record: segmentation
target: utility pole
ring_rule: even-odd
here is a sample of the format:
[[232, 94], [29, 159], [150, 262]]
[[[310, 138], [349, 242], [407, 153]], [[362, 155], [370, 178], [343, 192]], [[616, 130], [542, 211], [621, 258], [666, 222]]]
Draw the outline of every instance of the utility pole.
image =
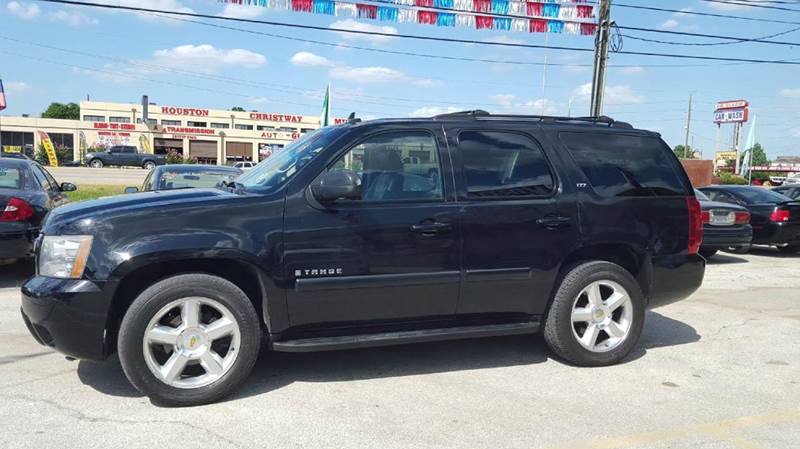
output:
[[689, 140], [691, 125], [692, 107], [693, 93], [690, 93], [688, 107], [687, 120], [685, 137], [684, 152], [684, 158], [688, 158], [689, 144]]
[[590, 116], [595, 117], [602, 115], [603, 97], [605, 85], [606, 74], [611, 26], [610, 14], [611, 6], [611, 0], [600, 0], [599, 24], [599, 28], [595, 51], [594, 72], [593, 77]]

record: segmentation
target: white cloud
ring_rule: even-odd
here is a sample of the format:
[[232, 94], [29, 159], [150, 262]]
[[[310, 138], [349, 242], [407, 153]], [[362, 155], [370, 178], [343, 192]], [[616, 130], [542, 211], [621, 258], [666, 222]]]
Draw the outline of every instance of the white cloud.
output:
[[[624, 85], [614, 85], [612, 86], [606, 86], [604, 96], [604, 105], [611, 105], [641, 104], [645, 101], [645, 97], [636, 93], [630, 86]], [[572, 93], [573, 97], [578, 101], [584, 102], [588, 102], [591, 96], [592, 84], [586, 83], [575, 89]]]
[[173, 67], [196, 67], [209, 72], [221, 67], [239, 67], [251, 69], [257, 68], [266, 64], [267, 60], [264, 55], [243, 49], [219, 49], [209, 44], [194, 45], [190, 44], [154, 52], [154, 58], [157, 64]]
[[331, 67], [335, 65], [332, 61], [322, 56], [309, 52], [302, 51], [304, 52], [299, 52], [293, 55], [290, 61], [293, 65], [301, 67]]
[[797, 88], [793, 89], [784, 89], [780, 91], [780, 95], [784, 97], [791, 98], [800, 98], [800, 88]]
[[793, 137], [800, 137], [800, 127], [798, 127], [790, 129], [790, 132]]
[[3, 83], [5, 92], [8, 97], [13, 97], [19, 94], [29, 91], [31, 88], [27, 83], [23, 82], [18, 82], [11, 81]]
[[633, 66], [629, 67], [625, 67], [620, 70], [622, 74], [631, 75], [636, 75], [641, 74], [644, 72], [644, 68], [639, 66]]
[[546, 99], [520, 100], [515, 95], [507, 94], [499, 94], [489, 96], [489, 100], [497, 104], [504, 113], [544, 115], [552, 115], [556, 113], [558, 109], [556, 104], [550, 100]]
[[262, 105], [268, 103], [269, 103], [269, 99], [267, 97], [261, 96], [254, 96], [247, 99], [248, 104], [255, 105]]
[[258, 6], [251, 5], [226, 4], [225, 8], [218, 16], [247, 19], [253, 19], [261, 16], [266, 12], [266, 8]]
[[54, 12], [49, 15], [50, 19], [55, 21], [62, 22], [75, 27], [89, 25], [95, 25], [99, 23], [97, 19], [88, 16], [78, 11], [57, 10], [59, 11]]
[[662, 23], [660, 27], [663, 29], [672, 29], [678, 27], [679, 25], [678, 21], [674, 19], [669, 19]]
[[23, 19], [27, 20], [31, 20], [36, 18], [40, 15], [41, 11], [38, 5], [34, 3], [21, 3], [16, 1], [12, 1], [7, 4], [7, 10], [14, 15]]
[[450, 106], [451, 107], [427, 106], [428, 107], [423, 107], [413, 111], [408, 116], [415, 117], [429, 117], [447, 113], [451, 113], [460, 111], [460, 109]]
[[407, 80], [408, 77], [402, 72], [391, 68], [375, 66], [369, 67], [360, 67], [338, 66], [330, 70], [329, 75], [331, 78], [363, 83], [376, 83], [397, 82]]
[[520, 39], [515, 39], [504, 35], [492, 37], [484, 40], [485, 42], [489, 42], [507, 44], [522, 45], [527, 43]]
[[[329, 28], [342, 29], [370, 32], [375, 32], [387, 34], [396, 34], [399, 32], [396, 28], [389, 26], [382, 26], [363, 23], [351, 19], [347, 19], [332, 23]], [[363, 40], [375, 43], [385, 42], [394, 38], [389, 36], [373, 35], [350, 33], [336, 33], [346, 40]]]

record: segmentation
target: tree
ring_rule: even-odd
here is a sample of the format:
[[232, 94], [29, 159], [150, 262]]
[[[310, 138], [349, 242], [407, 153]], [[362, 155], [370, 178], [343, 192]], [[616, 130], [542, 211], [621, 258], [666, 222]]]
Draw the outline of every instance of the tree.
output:
[[[752, 149], [753, 153], [752, 162], [751, 166], [760, 166], [769, 165], [769, 161], [763, 148], [760, 143], [756, 143]], [[742, 161], [743, 163], [745, 155], [742, 155]]]
[[238, 112], [246, 112], [244, 108], [237, 106], [232, 108], [231, 107], [231, 111]]
[[42, 118], [56, 119], [79, 120], [80, 118], [80, 108], [78, 104], [74, 103], [63, 104], [56, 102], [52, 102], [49, 106], [41, 115]]
[[690, 159], [694, 158], [694, 150], [691, 146], [687, 147], [683, 145], [678, 145], [674, 147], [673, 151], [678, 158], [683, 159]]

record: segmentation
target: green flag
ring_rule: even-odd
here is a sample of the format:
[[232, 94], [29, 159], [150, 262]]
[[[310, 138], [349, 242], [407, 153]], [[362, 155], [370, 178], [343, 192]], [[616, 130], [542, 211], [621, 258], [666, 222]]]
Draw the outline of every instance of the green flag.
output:
[[331, 105], [331, 87], [329, 83], [326, 90], [326, 91], [321, 118], [320, 121], [322, 127], [329, 126], [332, 124]]

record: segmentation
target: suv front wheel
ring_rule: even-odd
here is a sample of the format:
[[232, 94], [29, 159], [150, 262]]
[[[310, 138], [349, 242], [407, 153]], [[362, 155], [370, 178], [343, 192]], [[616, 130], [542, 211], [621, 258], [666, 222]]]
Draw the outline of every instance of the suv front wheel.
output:
[[563, 278], [550, 307], [545, 322], [544, 336], [548, 346], [560, 357], [578, 366], [603, 366], [618, 363], [634, 348], [642, 331], [645, 314], [645, 299], [637, 282], [629, 272], [618, 265], [603, 261], [595, 261], [578, 265], [569, 270]]
[[124, 316], [119, 335], [118, 346], [119, 357], [125, 374], [133, 385], [157, 404], [172, 406], [200, 405], [216, 401], [229, 394], [245, 380], [254, 366], [260, 350], [261, 332], [258, 316], [250, 300], [237, 286], [222, 278], [204, 274], [186, 274], [165, 279], [148, 288], [138, 296]]

